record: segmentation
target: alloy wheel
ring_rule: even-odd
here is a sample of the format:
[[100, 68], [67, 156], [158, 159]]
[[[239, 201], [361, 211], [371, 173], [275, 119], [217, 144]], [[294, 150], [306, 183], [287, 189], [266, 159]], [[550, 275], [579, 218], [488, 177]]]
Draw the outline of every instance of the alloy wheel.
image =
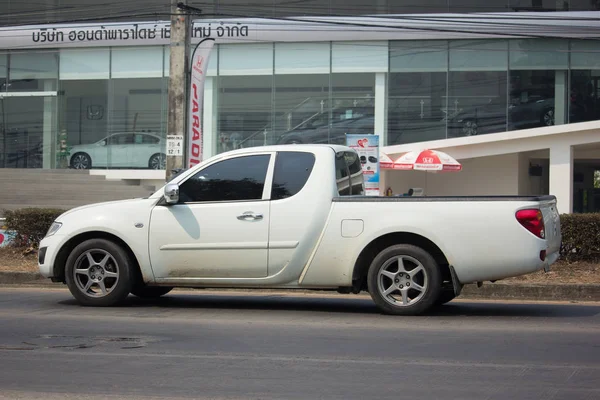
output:
[[89, 297], [99, 298], [107, 296], [116, 286], [119, 280], [119, 266], [114, 257], [106, 251], [101, 249], [92, 249], [86, 251], [78, 257], [75, 263], [75, 267], [73, 270], [73, 277], [77, 287], [80, 292]]
[[72, 165], [74, 169], [88, 169], [89, 167], [89, 160], [87, 156], [83, 154], [78, 154], [73, 157], [72, 161]]
[[385, 301], [394, 306], [405, 307], [412, 305], [419, 301], [427, 291], [428, 283], [428, 278], [427, 273], [423, 265], [416, 259], [406, 255], [392, 257], [384, 263], [378, 271], [377, 284], [378, 289]]

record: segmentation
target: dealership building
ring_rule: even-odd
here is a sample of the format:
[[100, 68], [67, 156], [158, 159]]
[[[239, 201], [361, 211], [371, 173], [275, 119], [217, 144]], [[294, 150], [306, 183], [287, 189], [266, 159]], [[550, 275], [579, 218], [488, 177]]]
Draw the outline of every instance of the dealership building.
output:
[[[193, 20], [190, 51], [204, 37], [214, 38], [203, 94], [203, 158], [236, 148], [287, 143], [345, 143], [345, 134], [380, 135], [381, 152], [395, 159], [409, 151], [429, 148], [444, 151], [463, 164], [462, 172], [437, 174], [409, 171], [381, 171], [380, 193], [401, 194], [414, 187], [423, 188], [425, 195], [515, 195], [556, 194], [560, 213], [600, 211], [600, 189], [594, 188], [600, 157], [600, 1], [488, 1], [450, 0], [422, 2], [428, 6], [402, 6], [400, 1], [305, 1], [302, 7], [267, 5], [253, 9], [233, 2], [205, 2], [198, 6], [207, 14], [224, 14]], [[170, 29], [167, 15], [152, 18], [166, 2], [132, 2], [149, 9], [148, 15], [120, 15], [112, 20], [100, 19], [102, 11], [109, 16], [126, 13], [121, 4], [105, 11], [90, 6], [91, 17], [84, 22], [58, 23], [69, 20], [68, 7], [48, 6], [32, 24], [19, 9], [19, 2], [10, 0], [0, 26], [0, 167], [17, 175], [23, 169], [65, 170], [84, 169], [91, 175], [157, 187], [165, 181]]]

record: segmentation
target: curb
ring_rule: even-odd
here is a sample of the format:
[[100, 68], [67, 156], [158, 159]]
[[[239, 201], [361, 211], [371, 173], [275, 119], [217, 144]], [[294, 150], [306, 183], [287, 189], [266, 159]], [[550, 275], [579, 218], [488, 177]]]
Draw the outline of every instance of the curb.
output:
[[[459, 298], [464, 299], [514, 300], [564, 301], [580, 301], [584, 302], [595, 301], [600, 301], [600, 284], [551, 284], [489, 283], [479, 288], [474, 284], [468, 284], [464, 286]], [[43, 277], [38, 273], [30, 272], [0, 272], [0, 285], [10, 285], [48, 287], [65, 287], [61, 284], [53, 283], [48, 279]], [[286, 291], [279, 289], [217, 289], [203, 289], [203, 292], [217, 291], [221, 292], [226, 291], [237, 292], [268, 293]], [[288, 292], [297, 294], [318, 293], [318, 291], [304, 290], [289, 290]]]

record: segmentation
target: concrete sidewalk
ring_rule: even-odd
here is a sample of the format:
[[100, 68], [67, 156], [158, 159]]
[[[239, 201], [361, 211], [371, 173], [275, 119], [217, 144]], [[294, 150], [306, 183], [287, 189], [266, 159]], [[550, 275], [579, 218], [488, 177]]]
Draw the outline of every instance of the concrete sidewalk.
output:
[[[538, 284], [516, 283], [485, 283], [480, 289], [474, 284], [465, 285], [459, 298], [472, 299], [523, 300], [562, 301], [600, 301], [600, 284]], [[66, 287], [60, 283], [53, 283], [48, 279], [42, 277], [38, 273], [24, 272], [0, 272], [0, 285], [19, 286]], [[229, 289], [233, 291], [272, 292], [282, 290], [244, 289]], [[300, 290], [289, 290], [293, 293], [315, 293], [314, 291]], [[359, 294], [368, 296], [367, 292]], [[214, 289], [220, 291], [224, 289]]]

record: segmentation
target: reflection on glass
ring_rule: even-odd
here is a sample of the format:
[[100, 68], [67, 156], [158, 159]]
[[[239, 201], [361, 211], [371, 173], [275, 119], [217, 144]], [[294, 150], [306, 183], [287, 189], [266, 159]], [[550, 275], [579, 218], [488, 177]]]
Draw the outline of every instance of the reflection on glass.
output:
[[448, 41], [400, 41], [390, 43], [390, 62], [388, 112], [388, 145], [408, 143], [446, 138], [446, 125], [444, 120], [446, 108], [446, 95], [448, 60]]
[[48, 91], [55, 91], [56, 89], [58, 74], [58, 52], [17, 52], [8, 55], [8, 80], [6, 84], [6, 91], [13, 92]]
[[506, 131], [507, 125], [507, 98], [506, 94], [507, 82], [507, 72], [475, 71], [471, 72], [449, 72], [448, 137], [467, 136]]
[[570, 114], [569, 112], [570, 122], [580, 122], [596, 120], [600, 120], [600, 69], [598, 70], [577, 70], [571, 71]]
[[205, 202], [228, 201], [258, 200], [262, 198], [266, 175], [271, 155], [252, 155], [233, 158], [215, 163], [203, 169], [187, 180], [180, 187], [180, 202]]
[[274, 96], [274, 114], [269, 144], [327, 143], [329, 138], [329, 113], [331, 106], [329, 92], [329, 75], [305, 74], [307, 75], [277, 75], [273, 78], [275, 83]]
[[446, 87], [446, 72], [410, 72], [408, 73], [390, 73], [389, 82], [389, 89], [390, 95], [388, 105], [388, 145], [401, 144], [440, 139], [445, 138], [446, 132], [445, 115]]
[[217, 154], [242, 147], [260, 146], [266, 144], [271, 127], [272, 76], [220, 76], [218, 80], [219, 91], [218, 102], [218, 121]]
[[54, 96], [39, 97], [33, 96], [31, 97], [0, 97], [0, 168], [52, 168], [54, 163], [52, 159], [56, 140], [54, 125], [52, 121], [55, 112], [56, 100]]
[[[67, 80], [59, 82], [62, 93], [59, 113], [59, 132], [65, 134], [68, 151], [67, 165], [71, 168], [85, 169], [90, 168], [107, 168], [107, 149], [95, 144], [108, 135], [108, 80], [97, 79], [99, 80]], [[95, 158], [90, 153], [90, 145], [95, 151]]]
[[[555, 88], [556, 74], [562, 71], [511, 71], [510, 76], [510, 96], [508, 108], [508, 130], [513, 130], [544, 126], [551, 126], [555, 124], [556, 111], [555, 108]], [[564, 111], [560, 111], [560, 115], [564, 115]], [[559, 103], [564, 105], [564, 101], [559, 101]], [[560, 109], [564, 110], [564, 106]]]
[[162, 78], [127, 78], [112, 80], [111, 118], [110, 131], [112, 135], [105, 144], [107, 156], [106, 164], [110, 168], [128, 168], [165, 169], [166, 165], [165, 143], [166, 131], [166, 119], [162, 98], [166, 95]]

